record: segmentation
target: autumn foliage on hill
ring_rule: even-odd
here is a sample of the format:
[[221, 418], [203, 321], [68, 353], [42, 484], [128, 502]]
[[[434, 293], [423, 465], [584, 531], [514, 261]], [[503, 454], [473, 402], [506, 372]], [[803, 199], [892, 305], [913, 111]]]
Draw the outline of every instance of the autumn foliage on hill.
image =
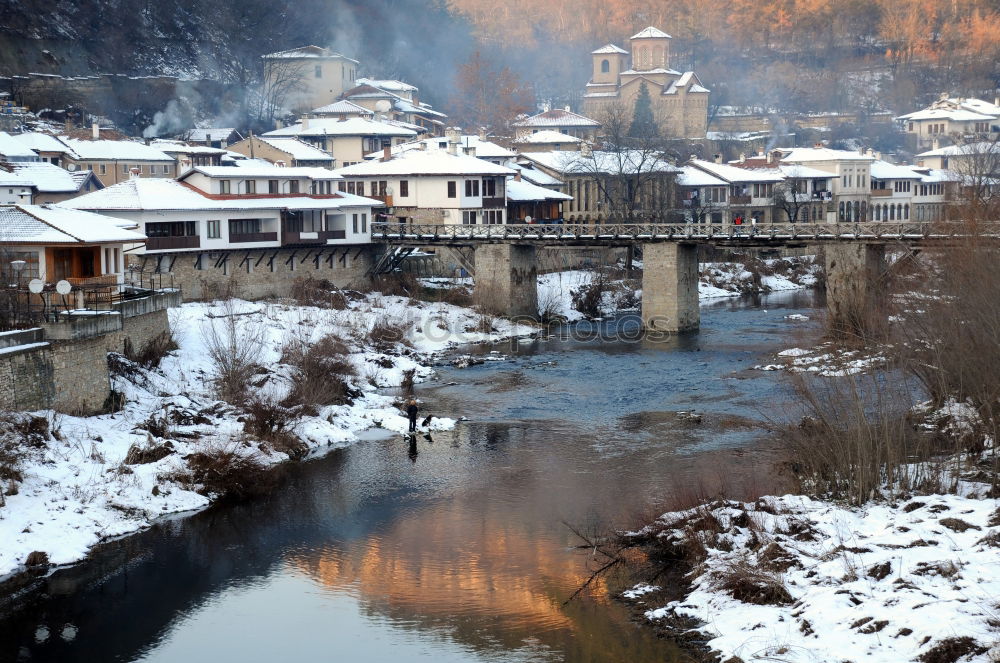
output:
[[[540, 94], [571, 95], [570, 89], [551, 80], [547, 90], [545, 69], [575, 73], [573, 84], [578, 90], [589, 76], [589, 51], [610, 41], [625, 47], [628, 36], [647, 25], [655, 25], [672, 34], [672, 66], [676, 69], [695, 69], [714, 92], [713, 103], [786, 106], [801, 110], [849, 108], [866, 110], [908, 108], [931, 99], [941, 92], [991, 97], [1000, 77], [1000, 11], [995, 0], [581, 0], [507, 0], [499, 4], [491, 0], [448, 0], [450, 10], [463, 15], [474, 25], [480, 42], [506, 52], [525, 78], [539, 78]], [[571, 57], [575, 64], [553, 65], [552, 61]], [[539, 60], [547, 60], [545, 68], [534, 65]]]

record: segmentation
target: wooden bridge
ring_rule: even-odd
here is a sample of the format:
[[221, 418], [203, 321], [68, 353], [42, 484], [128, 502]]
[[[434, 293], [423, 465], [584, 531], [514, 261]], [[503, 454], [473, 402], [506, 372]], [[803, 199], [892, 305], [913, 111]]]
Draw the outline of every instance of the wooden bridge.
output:
[[[465, 259], [475, 265], [475, 298], [480, 304], [510, 317], [537, 317], [537, 272], [535, 253], [538, 246], [625, 246], [638, 244], [643, 246], [642, 318], [647, 328], [667, 332], [689, 331], [699, 327], [697, 246], [701, 244], [735, 248], [800, 247], [817, 244], [824, 246], [828, 307], [832, 318], [857, 318], [857, 305], [876, 296], [886, 272], [885, 245], [896, 244], [911, 248], [929, 244], [944, 244], [969, 234], [969, 229], [961, 223], [903, 222], [823, 223], [782, 223], [750, 225], [718, 224], [567, 224], [428, 225], [390, 223], [372, 223], [372, 241], [386, 247], [372, 268], [375, 274], [393, 271], [408, 254], [418, 247], [472, 248]], [[978, 228], [978, 234], [1000, 238], [1000, 224], [992, 224], [988, 229]]]

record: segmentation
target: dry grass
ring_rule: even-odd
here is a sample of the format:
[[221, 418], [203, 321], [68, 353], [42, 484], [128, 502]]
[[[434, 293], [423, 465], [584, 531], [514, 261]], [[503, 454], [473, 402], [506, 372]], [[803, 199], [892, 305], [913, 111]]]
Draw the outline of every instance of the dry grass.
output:
[[356, 374], [353, 364], [347, 359], [348, 347], [340, 338], [328, 334], [310, 345], [297, 339], [286, 344], [281, 361], [295, 368], [290, 392], [282, 402], [283, 407], [292, 408], [298, 406], [320, 406], [349, 403], [357, 394], [348, 383], [348, 378]]
[[123, 353], [126, 358], [145, 369], [152, 369], [158, 367], [165, 356], [179, 348], [170, 331], [164, 331], [151, 339], [136, 352], [130, 338], [125, 338]]
[[369, 346], [377, 351], [387, 353], [396, 351], [400, 345], [408, 347], [412, 345], [406, 337], [407, 326], [401, 322], [396, 322], [385, 317], [378, 319], [368, 331], [366, 340]]
[[255, 398], [248, 402], [245, 407], [244, 432], [254, 439], [264, 442], [271, 450], [287, 454], [290, 458], [302, 458], [308, 451], [308, 446], [290, 430], [297, 414], [285, 406], [260, 398]]
[[970, 636], [945, 638], [917, 659], [921, 663], [955, 663], [965, 657], [972, 655], [979, 655], [988, 651], [988, 647], [983, 646]]
[[208, 324], [202, 327], [203, 338], [210, 358], [215, 370], [215, 386], [220, 399], [232, 404], [241, 404], [247, 400], [247, 391], [252, 377], [258, 373], [260, 356], [265, 336], [264, 327], [258, 316], [237, 314], [234, 303], [232, 299], [224, 301], [222, 314], [209, 320]]
[[344, 292], [329, 280], [312, 278], [311, 276], [297, 278], [293, 282], [290, 293], [291, 298], [297, 301], [300, 305], [337, 310], [345, 310], [349, 305], [350, 300]]
[[716, 571], [713, 584], [715, 589], [724, 591], [739, 601], [756, 605], [788, 605], [793, 602], [793, 598], [788, 591], [779, 575], [752, 564], [744, 560], [737, 560], [730, 563], [723, 569]]
[[248, 454], [239, 450], [237, 443], [226, 446], [209, 449], [189, 455], [186, 459], [190, 474], [184, 477], [176, 477], [182, 483], [188, 483], [198, 487], [200, 493], [242, 498], [268, 493], [273, 487], [277, 479], [256, 454]]

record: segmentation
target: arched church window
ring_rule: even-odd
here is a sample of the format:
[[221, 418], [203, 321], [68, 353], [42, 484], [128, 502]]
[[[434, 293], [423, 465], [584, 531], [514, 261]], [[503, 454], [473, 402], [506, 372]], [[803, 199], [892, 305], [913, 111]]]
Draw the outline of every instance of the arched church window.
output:
[[601, 72], [604, 73], [609, 73], [610, 69], [610, 63], [608, 59], [604, 59], [601, 63]]
[[663, 67], [663, 48], [659, 47], [655, 47], [652, 51], [652, 67]]

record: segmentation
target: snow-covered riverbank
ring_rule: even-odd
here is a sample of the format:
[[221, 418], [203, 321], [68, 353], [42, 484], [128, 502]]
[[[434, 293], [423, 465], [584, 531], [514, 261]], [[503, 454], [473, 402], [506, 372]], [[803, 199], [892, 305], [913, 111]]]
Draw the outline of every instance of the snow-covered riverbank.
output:
[[[148, 371], [122, 361], [125, 371], [114, 378], [114, 388], [125, 396], [124, 408], [111, 415], [76, 417], [46, 412], [35, 413], [35, 428], [47, 426], [52, 434], [35, 434], [16, 469], [22, 480], [0, 488], [9, 493], [0, 509], [0, 578], [23, 569], [30, 553], [39, 551], [56, 566], [80, 561], [97, 542], [143, 529], [159, 516], [206, 507], [215, 497], [189, 482], [189, 459], [207, 452], [249, 457], [265, 467], [288, 460], [288, 455], [261, 443], [244, 430], [245, 413], [215, 398], [214, 370], [204, 332], [234, 313], [241, 324], [255, 327], [254, 337], [262, 339], [259, 363], [266, 368], [252, 380], [251, 393], [278, 402], [288, 393], [293, 371], [281, 358], [289, 342], [312, 343], [330, 334], [343, 341], [356, 374], [348, 383], [361, 394], [350, 404], [325, 406], [297, 416], [289, 430], [311, 450], [341, 447], [356, 441], [360, 432], [375, 427], [402, 433], [407, 423], [392, 398], [378, 393], [379, 388], [400, 386], [409, 370], [417, 383], [433, 375], [429, 364], [435, 356], [460, 344], [484, 342], [534, 334], [538, 329], [498, 319], [485, 319], [469, 308], [372, 294], [351, 302], [344, 311], [291, 304], [234, 301], [233, 305], [189, 303], [170, 311], [171, 324], [179, 349], [164, 358], [158, 369]], [[373, 344], [369, 332], [375, 324], [399, 330], [400, 336]], [[450, 413], [426, 412], [435, 415], [430, 427], [440, 430], [455, 425]]]

